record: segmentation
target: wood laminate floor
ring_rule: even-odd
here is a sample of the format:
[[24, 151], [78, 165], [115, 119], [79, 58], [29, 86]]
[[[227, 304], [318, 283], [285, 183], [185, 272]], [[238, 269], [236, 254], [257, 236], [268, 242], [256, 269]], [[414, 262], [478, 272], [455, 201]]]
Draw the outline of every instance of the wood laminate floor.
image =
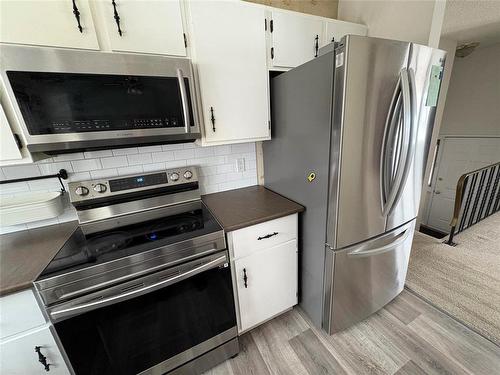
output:
[[296, 374], [307, 375], [330, 374], [418, 374], [500, 374], [500, 347], [434, 308], [410, 292], [406, 290], [385, 308], [349, 329], [331, 336], [313, 327], [303, 312], [296, 308], [247, 333], [240, 337], [240, 355], [209, 371], [206, 375], [242, 375], [253, 374], [258, 375], [277, 374], [281, 375]]

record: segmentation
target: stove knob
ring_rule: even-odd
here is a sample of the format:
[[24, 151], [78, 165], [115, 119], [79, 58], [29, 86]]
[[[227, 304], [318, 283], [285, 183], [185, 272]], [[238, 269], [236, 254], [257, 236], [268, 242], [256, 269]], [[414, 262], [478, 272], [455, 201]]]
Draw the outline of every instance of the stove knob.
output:
[[104, 193], [107, 189], [106, 185], [99, 183], [94, 186], [93, 190], [99, 193]]
[[80, 186], [75, 189], [75, 194], [79, 195], [80, 196], [85, 196], [89, 193], [89, 189], [83, 186]]
[[193, 174], [190, 170], [186, 170], [188, 171], [185, 171], [184, 175], [183, 175], [185, 179], [189, 180], [190, 179], [192, 178]]
[[175, 172], [171, 174], [170, 177], [171, 180], [174, 181], [174, 182], [179, 180], [179, 174]]

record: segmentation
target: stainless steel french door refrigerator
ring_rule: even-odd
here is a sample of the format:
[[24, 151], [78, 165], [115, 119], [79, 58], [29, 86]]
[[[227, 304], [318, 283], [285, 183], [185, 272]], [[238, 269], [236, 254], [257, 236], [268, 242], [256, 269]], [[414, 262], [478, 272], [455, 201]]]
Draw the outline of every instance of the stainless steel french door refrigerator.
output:
[[300, 276], [300, 298], [302, 307], [316, 325], [331, 333], [344, 329], [365, 318], [385, 305], [403, 290], [418, 208], [445, 56], [445, 52], [412, 43], [358, 36], [346, 36], [334, 49], [305, 64], [273, 78], [271, 83], [272, 141], [263, 142], [265, 186], [304, 205], [306, 210], [301, 219]]

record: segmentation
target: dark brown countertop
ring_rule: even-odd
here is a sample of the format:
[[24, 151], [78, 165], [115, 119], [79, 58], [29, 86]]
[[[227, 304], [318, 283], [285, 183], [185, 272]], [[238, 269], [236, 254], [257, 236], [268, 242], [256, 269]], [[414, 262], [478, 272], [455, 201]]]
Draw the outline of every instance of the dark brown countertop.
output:
[[0, 296], [25, 289], [30, 288], [32, 284], [60, 249], [72, 233], [78, 224], [77, 220], [71, 222], [22, 231], [6, 234], [0, 236]]
[[304, 211], [304, 207], [262, 186], [252, 186], [250, 187], [215, 193], [202, 196], [202, 200], [215, 216], [223, 227], [226, 232], [231, 231], [281, 217]]

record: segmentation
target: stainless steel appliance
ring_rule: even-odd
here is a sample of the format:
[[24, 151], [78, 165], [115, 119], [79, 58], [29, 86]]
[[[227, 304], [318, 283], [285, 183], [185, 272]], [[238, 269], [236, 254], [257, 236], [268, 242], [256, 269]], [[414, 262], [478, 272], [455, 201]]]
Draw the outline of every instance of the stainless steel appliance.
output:
[[173, 170], [107, 179], [69, 183], [70, 199], [77, 210], [80, 225], [34, 283], [38, 297], [52, 323], [63, 350], [75, 374], [197, 374], [238, 353], [237, 328], [228, 255], [223, 230], [201, 201], [196, 170], [190, 167]]
[[334, 48], [327, 49], [316, 59], [272, 79], [272, 140], [263, 144], [265, 180], [265, 186], [307, 207], [301, 222], [302, 247], [301, 272], [301, 305], [316, 324], [331, 333], [341, 330], [365, 318], [385, 305], [400, 293], [404, 286], [416, 218], [445, 55], [442, 51], [411, 43], [367, 37], [347, 36]]
[[195, 141], [200, 136], [192, 67], [189, 59], [132, 54], [112, 53], [4, 45], [0, 44], [0, 67], [1, 91], [7, 94], [15, 121], [20, 127], [29, 150], [33, 152], [58, 153], [79, 150], [131, 146], [129, 145]]

